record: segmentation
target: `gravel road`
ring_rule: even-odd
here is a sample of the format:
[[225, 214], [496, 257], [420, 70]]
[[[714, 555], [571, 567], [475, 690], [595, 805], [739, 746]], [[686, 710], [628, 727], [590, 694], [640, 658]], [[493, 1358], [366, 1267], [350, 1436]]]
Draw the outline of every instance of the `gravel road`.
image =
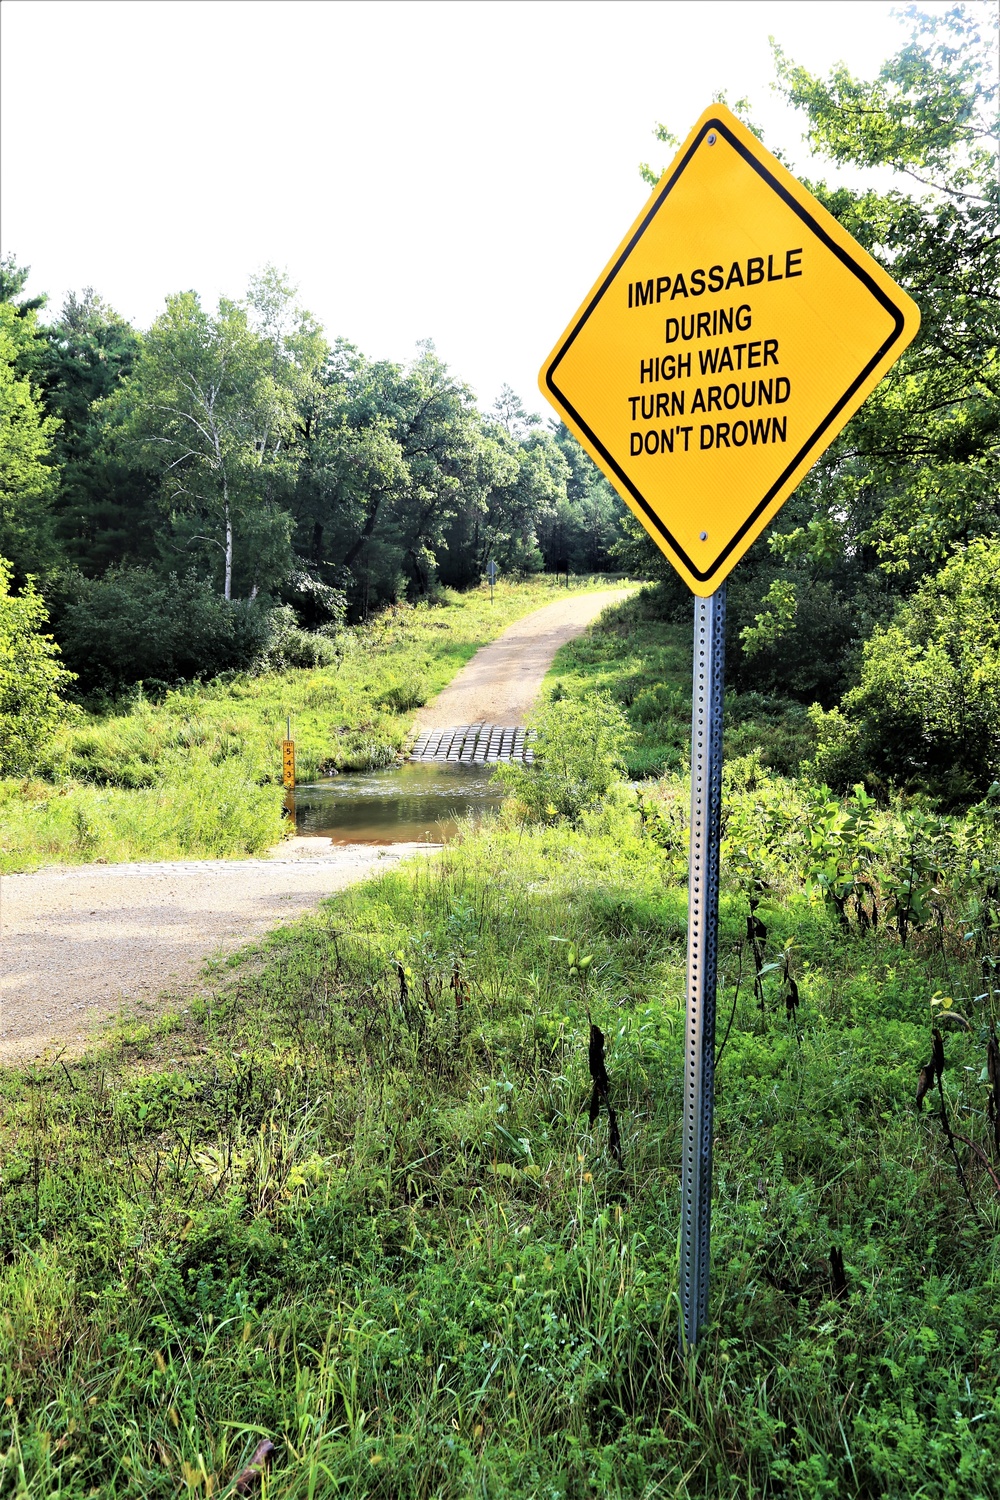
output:
[[208, 957], [224, 954], [313, 908], [325, 896], [429, 846], [332, 846], [328, 839], [295, 838], [277, 850], [274, 858], [239, 861], [192, 861], [56, 867], [0, 879], [0, 1065], [27, 1061], [54, 1044], [76, 1055], [100, 1025], [128, 1006], [158, 1001], [165, 991], [175, 1000], [197, 988], [200, 967]]
[[[322, 898], [429, 846], [333, 846], [328, 839], [292, 838], [265, 859], [64, 866], [0, 878], [0, 1065], [27, 1061], [54, 1047], [75, 1055], [124, 1007], [156, 1005], [166, 995], [173, 1003], [197, 990], [204, 960], [232, 950], [315, 907]], [[556, 648], [582, 631], [605, 607], [625, 597], [629, 590], [611, 589], [558, 601], [514, 624], [495, 642], [483, 648], [419, 717], [418, 727], [479, 722], [520, 723], [536, 699]]]
[[537, 699], [542, 683], [558, 648], [579, 634], [607, 607], [623, 600], [634, 590], [619, 588], [566, 597], [515, 622], [496, 641], [481, 648], [436, 699], [418, 712], [415, 728], [419, 729], [486, 723], [520, 726]]

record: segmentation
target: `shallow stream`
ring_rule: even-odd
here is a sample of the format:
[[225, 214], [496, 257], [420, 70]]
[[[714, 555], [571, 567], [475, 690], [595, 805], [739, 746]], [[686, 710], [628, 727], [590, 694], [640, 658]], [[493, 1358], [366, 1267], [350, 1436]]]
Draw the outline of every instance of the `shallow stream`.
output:
[[496, 809], [502, 801], [497, 788], [489, 783], [495, 766], [471, 766], [454, 763], [409, 762], [378, 772], [346, 774], [297, 787], [294, 795], [297, 834], [329, 837], [336, 843], [388, 844], [423, 841], [441, 843], [453, 836], [462, 817]]

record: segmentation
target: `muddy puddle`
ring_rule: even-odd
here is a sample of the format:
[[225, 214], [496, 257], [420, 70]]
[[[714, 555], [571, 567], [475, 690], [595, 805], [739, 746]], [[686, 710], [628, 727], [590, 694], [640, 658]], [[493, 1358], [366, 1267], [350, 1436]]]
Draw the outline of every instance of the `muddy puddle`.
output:
[[409, 762], [383, 771], [343, 775], [300, 786], [294, 792], [296, 830], [299, 835], [325, 836], [337, 843], [392, 844], [406, 842], [445, 842], [456, 833], [459, 818], [496, 809], [502, 801], [496, 787], [489, 784], [493, 769], [455, 764]]

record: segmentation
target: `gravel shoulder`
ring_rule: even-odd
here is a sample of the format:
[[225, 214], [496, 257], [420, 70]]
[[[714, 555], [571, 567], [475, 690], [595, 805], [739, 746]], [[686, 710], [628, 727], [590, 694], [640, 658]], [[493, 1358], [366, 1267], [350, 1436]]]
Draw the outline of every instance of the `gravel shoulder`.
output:
[[[75, 1056], [124, 1010], [157, 1008], [167, 1000], [175, 1004], [199, 990], [203, 965], [313, 909], [324, 897], [434, 846], [412, 844], [333, 846], [328, 839], [292, 838], [263, 859], [62, 866], [0, 878], [0, 1066], [27, 1062], [53, 1048]], [[418, 717], [417, 728], [487, 722], [522, 725], [539, 692], [557, 648], [578, 634], [606, 607], [629, 595], [629, 589], [610, 589], [560, 600], [513, 624], [497, 641], [483, 648]]]
[[230, 952], [312, 909], [328, 895], [428, 848], [424, 845], [332, 846], [328, 839], [292, 839], [270, 859], [71, 866], [3, 877], [0, 881], [0, 1065], [26, 1062], [54, 1046], [74, 1056], [124, 1009], [156, 1007], [166, 994], [175, 1002], [199, 990], [199, 974], [206, 960]]

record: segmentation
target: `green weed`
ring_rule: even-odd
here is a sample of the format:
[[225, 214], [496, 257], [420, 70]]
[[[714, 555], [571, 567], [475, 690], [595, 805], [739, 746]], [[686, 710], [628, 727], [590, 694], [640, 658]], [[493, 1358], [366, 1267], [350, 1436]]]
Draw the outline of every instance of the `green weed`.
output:
[[[806, 890], [809, 841], [786, 830], [756, 887], [766, 1013], [757, 1005], [746, 935], [747, 888], [736, 836], [727, 845], [722, 915], [712, 1319], [696, 1364], [678, 1356], [676, 1291], [686, 890], [676, 877], [668, 785], [662, 812], [620, 798], [582, 816], [580, 828], [489, 825], [435, 857], [338, 896], [312, 918], [225, 962], [198, 1011], [76, 1061], [0, 1075], [1, 1237], [9, 1248], [0, 1279], [0, 1489], [20, 1497], [221, 1494], [266, 1435], [277, 1445], [267, 1495], [597, 1497], [990, 1497], [995, 1491], [1000, 1354], [996, 1334], [1000, 1198], [959, 1137], [989, 1146], [977, 942], [964, 939], [962, 878], [940, 886], [946, 922], [901, 935], [887, 922], [867, 931]], [[947, 1029], [942, 1090], [967, 1179], [964, 1192], [936, 1111], [914, 1109], [915, 1088], [947, 971], [952, 1008], [973, 1021]], [[729, 829], [740, 838], [795, 794], [744, 765], [727, 789]], [[606, 1072], [593, 1122], [593, 1026], [603, 1034]], [[614, 1106], [620, 1151], [614, 1151], [606, 1102]], [[782, 1003], [791, 975], [801, 1003]]]
[[[546, 682], [551, 695], [557, 698], [582, 698], [605, 692], [624, 709], [635, 733], [627, 756], [628, 773], [634, 779], [654, 778], [683, 770], [688, 763], [691, 722], [691, 627], [663, 617], [663, 606], [655, 589], [649, 588], [604, 614], [584, 635], [560, 648]], [[727, 692], [724, 719], [726, 759], [737, 759], [757, 750], [765, 768], [792, 775], [815, 748], [815, 732], [806, 709], [790, 700], [758, 694]]]
[[[336, 771], [366, 771], [390, 766], [408, 742], [413, 709], [443, 688], [476, 650], [515, 619], [560, 597], [555, 579], [537, 579], [527, 583], [497, 583], [492, 604], [487, 589], [447, 597], [438, 605], [396, 606], [356, 628], [339, 632], [334, 665], [253, 675], [230, 674], [223, 680], [177, 688], [153, 703], [140, 690], [128, 704], [103, 715], [92, 714], [54, 733], [38, 774], [30, 780], [0, 780], [0, 872], [30, 869], [42, 863], [157, 858], [236, 858], [262, 853], [291, 829], [282, 819], [281, 751], [287, 717], [291, 714], [300, 782]], [[608, 587], [608, 579], [577, 580], [579, 590]]]

